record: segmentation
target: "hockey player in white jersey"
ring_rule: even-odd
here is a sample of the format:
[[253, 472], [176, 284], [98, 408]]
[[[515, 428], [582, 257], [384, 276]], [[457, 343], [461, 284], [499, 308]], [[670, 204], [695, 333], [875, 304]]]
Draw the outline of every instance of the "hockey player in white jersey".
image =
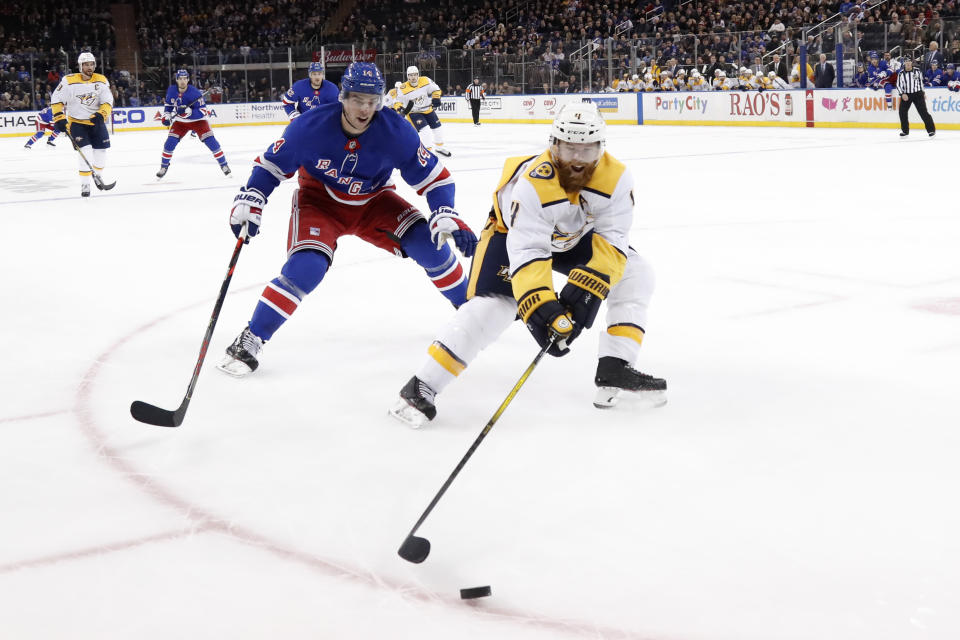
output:
[[[666, 381], [635, 370], [655, 281], [650, 264], [628, 245], [634, 206], [632, 174], [626, 166], [604, 150], [605, 124], [594, 103], [571, 103], [563, 106], [553, 122], [549, 149], [541, 153], [507, 159], [493, 197], [493, 205], [472, 263], [467, 298], [430, 346], [424, 364], [400, 391], [400, 398], [389, 413], [415, 429], [436, 416], [435, 397], [519, 316], [539, 346], [555, 357], [565, 355], [581, 332], [592, 327], [602, 302], [606, 299], [605, 331], [600, 335], [599, 356], [594, 382], [598, 389], [594, 404], [597, 408], [612, 408], [622, 390], [647, 395], [656, 405], [665, 402]], [[558, 297], [553, 283], [553, 270], [568, 277]]]
[[82, 52], [77, 59], [80, 72], [64, 76], [51, 96], [54, 129], [61, 133], [69, 131], [83, 156], [78, 156], [79, 173], [81, 178], [81, 196], [89, 197], [91, 189], [92, 172], [83, 157], [89, 161], [96, 173], [101, 175], [106, 163], [106, 151], [110, 146], [109, 134], [106, 125], [112, 114], [113, 98], [107, 78], [95, 72], [97, 60], [91, 52]]
[[452, 154], [445, 149], [443, 136], [440, 121], [435, 110], [441, 106], [441, 98], [442, 93], [440, 87], [428, 77], [420, 75], [418, 67], [410, 66], [406, 70], [407, 80], [397, 91], [397, 97], [402, 106], [402, 113], [408, 116], [419, 133], [429, 126], [433, 137], [431, 145], [425, 139], [424, 143], [427, 148], [441, 155], [448, 157]]

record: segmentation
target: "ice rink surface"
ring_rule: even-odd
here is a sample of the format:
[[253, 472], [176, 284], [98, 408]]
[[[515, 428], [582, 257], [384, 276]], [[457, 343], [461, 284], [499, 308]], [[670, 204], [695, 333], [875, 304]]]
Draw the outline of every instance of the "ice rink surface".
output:
[[[407, 532], [538, 350], [518, 322], [439, 398], [437, 420], [414, 432], [386, 414], [452, 310], [416, 265], [347, 237], [326, 279], [264, 349], [259, 370], [248, 379], [231, 379], [213, 368], [248, 319], [265, 282], [278, 275], [284, 253], [292, 179], [270, 197], [261, 234], [244, 249], [184, 426], [166, 430], [133, 422], [127, 408], [135, 398], [173, 409], [183, 396], [234, 242], [226, 222], [233, 195], [249, 174], [252, 159], [281, 134], [279, 126], [216, 129], [235, 176], [223, 178], [209, 152], [193, 137], [181, 142], [164, 183], [156, 183], [163, 132], [117, 133], [105, 173], [118, 187], [81, 201], [74, 154], [65, 140], [24, 151], [24, 138], [0, 138], [3, 369], [0, 378], [0, 638], [262, 638], [774, 640], [903, 640], [960, 638], [960, 385], [960, 226], [956, 193], [960, 131], [898, 139], [896, 130], [611, 127], [607, 149], [630, 166], [638, 184], [633, 244], [653, 262], [659, 279], [639, 368], [669, 380], [669, 404], [656, 410], [627, 401], [607, 412], [591, 407], [598, 324], [563, 359], [544, 359], [421, 530], [434, 548], [424, 565], [409, 565], [395, 554]], [[542, 151], [548, 125], [446, 124], [459, 211], [477, 232], [483, 224], [504, 157]], [[470, 603], [459, 601], [458, 588], [490, 584], [494, 596]], [[425, 206], [404, 184], [400, 192]]]

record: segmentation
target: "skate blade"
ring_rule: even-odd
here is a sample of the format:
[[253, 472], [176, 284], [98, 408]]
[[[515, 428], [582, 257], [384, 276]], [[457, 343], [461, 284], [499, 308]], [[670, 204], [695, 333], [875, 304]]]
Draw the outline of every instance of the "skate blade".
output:
[[665, 391], [658, 390], [640, 391], [633, 392], [614, 387], [598, 387], [597, 392], [593, 403], [596, 408], [603, 409], [608, 409], [616, 406], [621, 398], [626, 394], [631, 398], [640, 400], [642, 404], [654, 407], [661, 407], [667, 403], [667, 399]]
[[215, 367], [219, 370], [233, 377], [241, 378], [246, 376], [253, 372], [251, 368], [240, 360], [228, 356]]
[[424, 425], [428, 420], [426, 416], [408, 403], [404, 399], [400, 398], [395, 405], [388, 413], [393, 417], [413, 429], [418, 429]]

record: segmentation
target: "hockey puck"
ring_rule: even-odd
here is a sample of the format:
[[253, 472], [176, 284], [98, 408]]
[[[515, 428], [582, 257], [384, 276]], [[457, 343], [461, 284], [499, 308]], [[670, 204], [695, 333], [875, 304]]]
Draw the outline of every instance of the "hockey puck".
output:
[[477, 587], [460, 589], [460, 595], [461, 599], [473, 599], [491, 596], [492, 591], [490, 586], [481, 586]]

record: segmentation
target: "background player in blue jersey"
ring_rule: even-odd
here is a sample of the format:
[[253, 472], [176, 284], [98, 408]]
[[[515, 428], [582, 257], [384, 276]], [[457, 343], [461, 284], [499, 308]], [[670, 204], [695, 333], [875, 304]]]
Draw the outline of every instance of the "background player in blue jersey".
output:
[[[431, 281], [456, 308], [466, 300], [467, 281], [463, 269], [445, 240], [451, 238], [465, 258], [473, 255], [478, 239], [454, 210], [454, 181], [439, 159], [422, 146], [417, 133], [402, 116], [391, 109], [384, 109], [384, 79], [373, 63], [354, 62], [344, 72], [338, 103], [317, 106], [291, 121], [280, 138], [255, 160], [251, 176], [235, 199], [230, 218], [231, 227], [238, 238], [245, 225], [249, 238], [257, 234], [266, 200], [281, 181], [298, 174], [299, 189], [294, 192], [288, 236], [288, 256], [280, 274], [263, 291], [248, 325], [229, 348], [220, 369], [237, 377], [256, 370], [262, 346], [295, 311], [304, 297], [317, 287], [332, 262], [338, 239], [346, 234], [356, 236], [395, 255], [411, 258], [424, 268]], [[417, 208], [398, 195], [391, 177], [394, 169], [426, 199], [432, 213], [428, 222]]]
[[283, 108], [291, 120], [314, 107], [324, 104], [338, 102], [339, 92], [335, 84], [329, 81], [325, 80], [323, 63], [317, 62], [311, 62], [308, 69], [308, 78], [297, 81], [292, 86], [282, 97]]
[[52, 108], [48, 107], [39, 112], [36, 117], [36, 132], [26, 143], [23, 147], [30, 149], [34, 143], [43, 137], [47, 131], [51, 134], [46, 143], [52, 147], [56, 146], [55, 141], [59, 134], [54, 128], [52, 123], [53, 119]]
[[225, 175], [231, 174], [226, 158], [210, 126], [204, 111], [205, 104], [202, 93], [196, 87], [189, 83], [189, 73], [182, 68], [175, 73], [175, 84], [168, 88], [164, 103], [163, 124], [169, 127], [162, 154], [161, 166], [156, 175], [158, 179], [163, 178], [169, 169], [174, 149], [188, 132], [194, 132], [210, 150]]

